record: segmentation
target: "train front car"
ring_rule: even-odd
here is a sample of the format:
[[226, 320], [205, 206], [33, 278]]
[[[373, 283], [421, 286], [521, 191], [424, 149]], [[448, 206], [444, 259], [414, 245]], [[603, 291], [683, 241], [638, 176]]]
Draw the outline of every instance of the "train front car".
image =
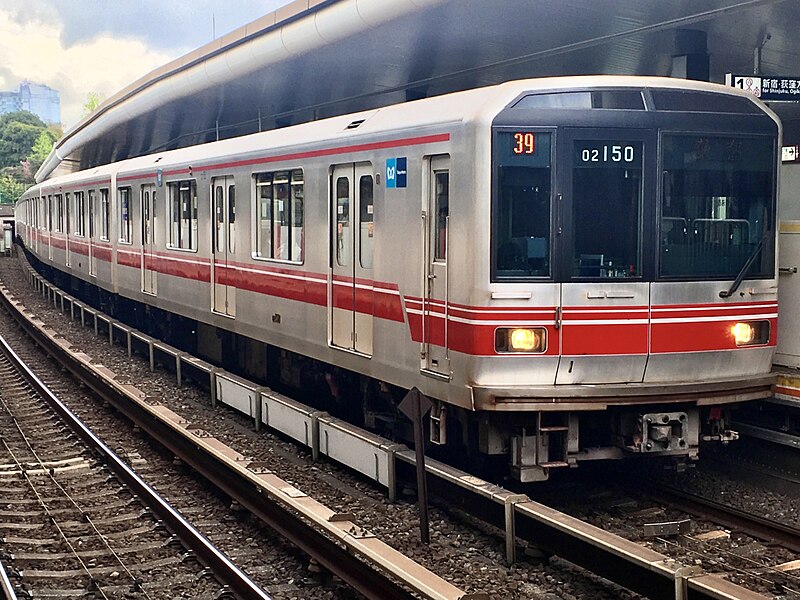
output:
[[479, 430], [480, 449], [487, 454], [510, 452], [512, 469], [523, 482], [547, 478], [550, 467], [575, 466], [578, 461], [648, 455], [695, 459], [701, 442], [725, 442], [737, 436], [725, 426], [734, 403], [770, 396], [773, 380], [770, 371], [776, 340], [777, 302], [775, 213], [780, 124], [771, 112], [754, 99], [719, 86], [659, 79], [617, 80], [605, 78], [590, 87], [572, 79], [564, 88], [527, 89], [495, 117], [492, 127], [491, 257], [488, 314], [495, 320], [494, 353], [471, 361], [475, 410], [484, 411]]

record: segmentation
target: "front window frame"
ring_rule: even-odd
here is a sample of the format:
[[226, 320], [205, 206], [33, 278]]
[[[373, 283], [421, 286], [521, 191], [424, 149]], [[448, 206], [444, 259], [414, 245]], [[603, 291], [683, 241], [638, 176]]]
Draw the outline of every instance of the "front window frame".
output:
[[[560, 174], [558, 175], [561, 188], [566, 192], [563, 210], [564, 233], [560, 249], [562, 274], [559, 280], [565, 282], [603, 283], [608, 282], [642, 282], [650, 279], [653, 249], [648, 247], [653, 207], [648, 205], [655, 193], [652, 173], [655, 169], [656, 135], [651, 130], [635, 128], [624, 128], [615, 125], [607, 126], [565, 128], [560, 139], [561, 144], [558, 151]], [[591, 168], [578, 161], [575, 154], [578, 142], [584, 147], [595, 146], [608, 150], [608, 156], [595, 162], [608, 168], [625, 165], [626, 161], [615, 161], [611, 158], [614, 148], [639, 148], [640, 156], [633, 161], [639, 169], [639, 181], [638, 204], [635, 227], [636, 235], [635, 243], [627, 246], [634, 253], [635, 263], [630, 262], [631, 257], [621, 257], [597, 248], [587, 254], [578, 250], [577, 208], [576, 173], [585, 168]], [[589, 260], [588, 270], [582, 268], [580, 258], [585, 255]]]
[[[491, 283], [538, 282], [555, 281], [557, 268], [557, 261], [555, 221], [557, 186], [557, 175], [556, 160], [559, 137], [557, 128], [536, 126], [525, 127], [509, 126], [504, 125], [492, 127], [492, 192], [490, 238], [490, 263]], [[521, 130], [535, 134], [548, 134], [550, 138], [549, 159], [549, 200], [550, 204], [547, 243], [548, 275], [523, 275], [515, 274], [503, 275], [503, 270], [498, 268], [499, 232], [500, 223], [501, 201], [500, 195], [501, 191], [500, 165], [501, 151], [499, 142], [501, 133], [513, 133]]]
[[[656, 200], [657, 219], [656, 240], [655, 244], [656, 262], [655, 281], [671, 282], [676, 281], [729, 281], [735, 278], [738, 272], [717, 275], [690, 273], [662, 275], [662, 266], [665, 189], [664, 174], [666, 170], [664, 151], [666, 136], [688, 136], [721, 138], [745, 140], [750, 139], [774, 140], [774, 136], [761, 133], [742, 133], [730, 131], [710, 131], [661, 129], [659, 133], [659, 172], [662, 176], [658, 183], [658, 192]], [[771, 221], [766, 224], [766, 232], [769, 236], [761, 249], [761, 255], [753, 265], [761, 263], [770, 267], [765, 271], [754, 274], [745, 274], [744, 280], [768, 280], [776, 277], [775, 250], [777, 235], [777, 182], [778, 176], [776, 170], [778, 151], [776, 144], [773, 144], [773, 154], [770, 158], [772, 185], [769, 210], [766, 217]], [[743, 261], [739, 268], [745, 265]]]

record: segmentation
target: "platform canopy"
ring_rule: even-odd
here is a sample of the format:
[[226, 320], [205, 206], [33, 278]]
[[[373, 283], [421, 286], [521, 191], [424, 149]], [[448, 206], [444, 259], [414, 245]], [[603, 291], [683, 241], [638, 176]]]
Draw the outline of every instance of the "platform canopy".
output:
[[[580, 74], [635, 74], [703, 78], [722, 83], [726, 72], [750, 74], [757, 68], [766, 76], [800, 76], [800, 2], [793, 0], [298, 0], [146, 75], [103, 103], [100, 108], [65, 134], [37, 174], [37, 179], [136, 156], [419, 98], [520, 78]], [[772, 106], [791, 124], [800, 119], [800, 111], [793, 102]], [[799, 137], [790, 127], [786, 134]]]

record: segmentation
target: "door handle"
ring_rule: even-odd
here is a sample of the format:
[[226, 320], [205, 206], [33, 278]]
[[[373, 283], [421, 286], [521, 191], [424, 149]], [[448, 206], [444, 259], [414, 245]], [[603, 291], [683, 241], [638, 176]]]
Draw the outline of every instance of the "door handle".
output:
[[586, 292], [587, 299], [631, 299], [635, 298], [635, 293], [623, 290], [624, 291], [608, 291]]

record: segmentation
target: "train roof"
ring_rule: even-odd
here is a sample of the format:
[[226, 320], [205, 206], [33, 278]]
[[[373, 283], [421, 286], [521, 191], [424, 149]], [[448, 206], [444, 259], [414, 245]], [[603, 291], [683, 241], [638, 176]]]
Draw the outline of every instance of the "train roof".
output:
[[750, 94], [734, 88], [711, 83], [663, 77], [617, 76], [568, 76], [519, 80], [385, 107], [301, 124], [285, 128], [142, 156], [46, 180], [28, 190], [49, 189], [92, 178], [109, 178], [113, 173], [134, 174], [168, 166], [194, 163], [198, 166], [219, 156], [242, 156], [274, 149], [321, 144], [378, 133], [390, 135], [408, 130], [476, 120], [490, 123], [493, 117], [523, 93], [618, 88], [691, 90], [739, 96], [758, 105], [777, 122], [777, 116]]

